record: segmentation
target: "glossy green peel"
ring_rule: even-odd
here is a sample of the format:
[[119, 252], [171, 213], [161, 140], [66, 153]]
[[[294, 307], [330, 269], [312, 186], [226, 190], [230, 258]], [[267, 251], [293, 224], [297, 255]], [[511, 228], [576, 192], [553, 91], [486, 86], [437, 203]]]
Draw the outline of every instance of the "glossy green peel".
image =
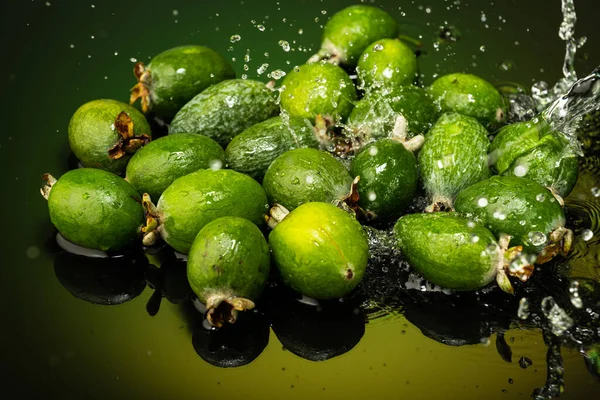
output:
[[272, 250], [273, 260], [280, 272], [284, 283], [306, 296], [316, 299], [333, 299], [343, 297], [352, 291], [362, 279], [368, 259], [368, 240], [363, 228], [352, 215], [330, 204], [317, 202], [312, 202], [300, 206], [284, 218], [269, 235], [269, 243]]
[[144, 223], [144, 211], [141, 204], [141, 198], [134, 188], [121, 177], [106, 171], [90, 168], [82, 168], [68, 171], [57, 181], [47, 173], [44, 177], [49, 183], [41, 192], [48, 201], [48, 206], [51, 222], [66, 239], [75, 244], [86, 248], [107, 251], [116, 251], [123, 250], [133, 245], [135, 241], [141, 239], [141, 230]]
[[369, 44], [360, 57], [358, 62], [357, 69], [360, 87], [367, 91], [376, 90], [384, 88], [392, 89], [399, 86], [412, 84], [417, 79], [418, 73], [417, 59], [411, 48], [398, 39], [381, 39]]

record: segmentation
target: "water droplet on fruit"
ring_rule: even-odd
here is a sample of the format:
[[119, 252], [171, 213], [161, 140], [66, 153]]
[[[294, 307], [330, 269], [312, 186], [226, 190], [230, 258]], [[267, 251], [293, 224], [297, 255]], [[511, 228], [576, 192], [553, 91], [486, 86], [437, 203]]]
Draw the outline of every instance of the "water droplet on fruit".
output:
[[211, 160], [209, 164], [211, 170], [218, 170], [222, 168], [223, 164], [221, 160], [217, 159], [213, 160]]
[[300, 183], [300, 181], [298, 177], [296, 177], [290, 182], [295, 185], [296, 185]]
[[525, 176], [527, 172], [527, 168], [523, 165], [518, 165], [514, 168], [514, 172], [515, 176], [520, 177], [521, 177]]
[[372, 146], [369, 150], [369, 155], [374, 156], [378, 153], [378, 150], [376, 146]]
[[314, 177], [310, 175], [308, 175], [305, 180], [307, 184], [313, 184], [314, 182]]
[[482, 207], [486, 207], [488, 204], [488, 202], [486, 198], [480, 198], [478, 201], [478, 206]]
[[546, 243], [547, 239], [545, 234], [542, 232], [537, 231], [535, 232], [530, 232], [528, 235], [530, 241], [532, 245], [536, 246], [540, 246]]
[[377, 197], [375, 193], [371, 191], [371, 192], [368, 193], [368, 197], [369, 201], [375, 201]]
[[377, 45], [374, 45], [373, 50], [376, 51], [380, 51], [384, 49], [383, 45], [379, 44], [375, 44]]
[[542, 202], [545, 200], [545, 195], [542, 193], [541, 193], [537, 195], [536, 198], [537, 201]]

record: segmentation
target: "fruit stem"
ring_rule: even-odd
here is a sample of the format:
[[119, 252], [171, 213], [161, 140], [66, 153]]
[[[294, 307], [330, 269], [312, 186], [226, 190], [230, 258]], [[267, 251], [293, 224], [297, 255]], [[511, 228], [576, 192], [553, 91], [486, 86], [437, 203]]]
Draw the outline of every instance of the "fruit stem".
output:
[[543, 264], [549, 261], [559, 254], [559, 253], [565, 256], [571, 251], [574, 236], [572, 231], [570, 229], [563, 227], [559, 227], [550, 233], [549, 238], [550, 243], [540, 252], [536, 260], [536, 264]]
[[307, 64], [316, 63], [314, 62], [319, 62], [324, 59], [331, 57], [329, 53], [326, 49], [322, 48], [317, 52], [317, 53], [313, 55], [307, 60]]
[[264, 217], [268, 225], [273, 230], [290, 212], [289, 210], [280, 204], [276, 203], [271, 208], [268, 215]]
[[253, 301], [240, 297], [227, 297], [222, 294], [213, 294], [207, 298], [206, 304], [207, 312], [206, 316], [209, 323], [218, 328], [222, 327], [226, 322], [231, 324], [236, 323], [238, 312], [252, 309], [256, 306]]
[[408, 123], [403, 115], [398, 115], [395, 121], [394, 127], [390, 136], [390, 139], [397, 141], [403, 144], [406, 149], [414, 153], [420, 149], [423, 146], [425, 139], [423, 135], [417, 135], [410, 139], [407, 139], [408, 129]]
[[44, 187], [40, 189], [40, 193], [47, 201], [53, 186], [57, 181], [51, 174], [47, 173], [46, 173], [42, 175], [42, 180], [43, 178], [46, 182], [46, 183]]
[[126, 112], [122, 111], [117, 117], [114, 124], [114, 128], [120, 136], [116, 144], [108, 150], [108, 154], [111, 159], [119, 159], [128, 154], [134, 153], [141, 147], [151, 141], [151, 139], [148, 135], [144, 134], [135, 137], [133, 122], [131, 118]]
[[523, 253], [523, 247], [520, 245], [508, 248], [512, 236], [505, 234], [501, 234], [498, 243], [500, 247], [502, 254], [501, 262], [498, 266], [498, 268], [496, 280], [501, 289], [507, 293], [514, 294], [514, 289], [508, 277], [510, 275], [518, 278], [523, 282], [527, 281], [533, 273], [534, 269], [533, 265]]
[[137, 62], [134, 67], [134, 74], [138, 81], [138, 83], [132, 87], [131, 91], [130, 100], [130, 104], [134, 104], [137, 100], [141, 98], [141, 107], [143, 112], [145, 113], [149, 110], [150, 106], [150, 93], [149, 88], [151, 80], [151, 74], [150, 70], [147, 70], [142, 62]]
[[155, 206], [152, 202], [148, 193], [144, 193], [142, 197], [142, 204], [145, 212], [146, 218], [146, 225], [142, 227], [143, 239], [142, 241], [145, 246], [151, 246], [155, 244], [159, 236], [159, 219], [158, 212]]

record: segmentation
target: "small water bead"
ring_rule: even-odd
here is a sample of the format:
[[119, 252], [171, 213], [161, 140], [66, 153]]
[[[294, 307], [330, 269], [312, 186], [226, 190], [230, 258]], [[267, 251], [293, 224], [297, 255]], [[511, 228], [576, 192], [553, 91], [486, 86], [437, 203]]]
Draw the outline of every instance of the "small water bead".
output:
[[298, 177], [296, 177], [290, 182], [295, 185], [296, 185], [300, 183], [300, 181]]
[[600, 197], [600, 188], [596, 187], [593, 187], [591, 190], [592, 195], [595, 197]]
[[138, 61], [136, 58], [132, 57], [128, 60], [130, 60], [130, 62], [135, 63]]
[[520, 299], [519, 303], [519, 307], [517, 313], [517, 315], [519, 318], [524, 320], [528, 318], [530, 314], [529, 302], [527, 298], [525, 297], [524, 297]]
[[269, 77], [273, 79], [278, 80], [285, 76], [286, 74], [287, 73], [280, 69], [279, 69], [272, 71], [269, 75]]
[[525, 220], [521, 220], [520, 222], [519, 220], [519, 224], [522, 226], [523, 226], [527, 223], [526, 222]]
[[478, 201], [478, 206], [482, 207], [486, 207], [488, 204], [488, 200], [485, 198], [480, 198]]
[[305, 179], [306, 183], [309, 184], [313, 184], [314, 182], [314, 177], [310, 175], [308, 175]]
[[303, 33], [303, 29], [299, 29], [298, 32], [299, 35], [302, 35]]
[[257, 70], [257, 74], [260, 75], [264, 73], [268, 69], [269, 65], [268, 63], [263, 63]]
[[223, 163], [221, 160], [217, 159], [213, 160], [212, 160], [209, 162], [209, 166], [211, 170], [218, 170], [222, 168], [223, 167]]
[[380, 44], [376, 44], [375, 46], [374, 44], [373, 50], [376, 51], [380, 51], [384, 49], [384, 46]]
[[527, 168], [523, 165], [518, 165], [514, 168], [514, 172], [515, 176], [520, 177], [521, 177], [525, 176], [527, 172]]
[[237, 42], [241, 40], [241, 36], [237, 34], [230, 36], [230, 42], [233, 43]]
[[541, 193], [536, 196], [536, 200], [539, 202], [543, 202], [544, 201], [546, 197], [545, 198], [545, 194]]
[[259, 24], [258, 26], [257, 24], [257, 29], [262, 32], [262, 31], [266, 31], [264, 30], [266, 29], [264, 25]]
[[574, 307], [579, 308], [579, 309], [583, 308], [583, 302], [580, 296], [579, 291], [579, 282], [575, 280], [571, 282], [569, 288], [570, 300]]
[[226, 96], [225, 101], [226, 103], [229, 108], [233, 108], [235, 105], [237, 101], [236, 97], [232, 96]]
[[368, 197], [369, 201], [375, 201], [377, 197], [375, 193], [371, 191], [371, 192], [368, 193]]
[[594, 233], [592, 230], [588, 229], [585, 229], [581, 232], [581, 236], [584, 241], [588, 241], [592, 239], [594, 235]]
[[179, 74], [185, 74], [186, 70], [185, 68], [180, 68], [176, 70], [176, 73]]
[[474, 244], [479, 242], [480, 238], [480, 237], [474, 234], [471, 237], [471, 242]]
[[369, 149], [369, 155], [373, 156], [377, 155], [378, 151], [377, 147], [375, 146], [374, 146]]
[[540, 246], [546, 243], [547, 239], [545, 234], [542, 232], [537, 231], [535, 232], [529, 232], [528, 237], [533, 246]]
[[479, 49], [481, 52], [485, 52], [485, 48], [486, 49], [484, 45], [481, 45]]
[[290, 50], [290, 46], [289, 42], [288, 42], [284, 40], [280, 40], [278, 43], [278, 44], [285, 52], [289, 52]]
[[246, 62], [246, 63], [252, 60], [251, 59], [251, 58], [249, 53], [246, 53], [244, 57], [244, 62]]
[[506, 219], [506, 215], [504, 213], [497, 211], [496, 210], [493, 214], [493, 217], [500, 220], [504, 220]]

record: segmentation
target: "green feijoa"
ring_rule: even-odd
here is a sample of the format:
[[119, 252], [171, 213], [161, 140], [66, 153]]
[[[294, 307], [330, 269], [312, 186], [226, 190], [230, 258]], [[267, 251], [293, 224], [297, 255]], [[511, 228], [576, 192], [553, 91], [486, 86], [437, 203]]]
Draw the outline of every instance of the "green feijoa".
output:
[[418, 178], [416, 159], [412, 152], [406, 149], [402, 143], [392, 139], [383, 139], [372, 143], [363, 148], [352, 162], [350, 171], [352, 176], [361, 176], [357, 187], [360, 198], [358, 204], [366, 213], [368, 219], [390, 219], [397, 218], [409, 205], [416, 193]]
[[202, 303], [206, 305], [208, 321], [214, 326], [221, 327], [224, 322], [235, 323], [237, 312], [253, 308], [254, 302], [261, 294], [268, 279], [270, 268], [270, 256], [269, 247], [260, 229], [247, 219], [238, 217], [221, 217], [210, 222], [201, 229], [195, 238], [189, 252], [187, 264], [187, 276], [192, 289]]
[[314, 128], [309, 120], [301, 117], [289, 116], [277, 116], [252, 126], [232, 139], [225, 151], [228, 167], [239, 172], [245, 173], [261, 183], [266, 171], [274, 159], [286, 151], [296, 148], [310, 147], [319, 148], [320, 144]]
[[454, 205], [456, 211], [476, 218], [498, 237], [503, 233], [512, 236], [511, 245], [522, 245], [525, 251], [537, 256], [546, 246], [554, 242], [558, 234], [566, 232], [565, 225], [565, 214], [560, 204], [548, 190], [533, 180], [510, 176], [492, 176], [465, 189], [456, 197]]
[[530, 121], [513, 123], [500, 129], [494, 137], [489, 150], [490, 163], [492, 167], [498, 174], [529, 178], [550, 189], [556, 194], [565, 198], [572, 190], [577, 180], [579, 170], [577, 150], [567, 137], [556, 131], [551, 130], [543, 119], [537, 117]]
[[203, 169], [184, 176], [177, 179], [164, 191], [155, 208], [144, 195], [144, 203], [147, 209], [147, 214], [152, 217], [145, 231], [144, 243], [148, 245], [153, 244], [158, 233], [172, 247], [178, 252], [187, 254], [196, 235], [207, 223], [220, 217], [233, 216], [245, 218], [257, 225], [263, 225], [265, 215], [268, 210], [268, 204], [266, 195], [260, 184], [245, 174], [230, 170], [222, 170]]
[[78, 108], [69, 122], [68, 131], [69, 144], [72, 151], [82, 164], [87, 167], [100, 168], [117, 174], [123, 173], [131, 156], [137, 149], [150, 140], [151, 136], [151, 129], [144, 115], [130, 105], [117, 101], [108, 99], [92, 100]]
[[118, 251], [130, 247], [136, 240], [141, 238], [141, 229], [144, 224], [144, 212], [139, 195], [133, 187], [121, 177], [106, 171], [92, 168], [80, 168], [68, 172], [61, 176], [58, 181], [48, 174], [43, 175], [48, 184], [42, 189], [42, 194], [48, 201], [49, 212], [51, 221], [64, 238], [75, 244], [86, 248], [107, 251]]
[[170, 135], [157, 139], [138, 151], [131, 159], [127, 166], [126, 173], [126, 180], [132, 184], [140, 194], [148, 193], [153, 201], [157, 201], [162, 193], [175, 179], [201, 169], [220, 169], [225, 163], [225, 153], [220, 145], [213, 140], [205, 136], [194, 134], [179, 134], [177, 135]]
[[494, 86], [485, 80], [472, 74], [454, 73], [439, 77], [429, 86], [429, 91], [443, 112], [457, 112], [475, 118], [481, 123], [487, 127], [493, 128], [498, 126], [505, 121], [506, 113], [506, 107], [505, 102], [502, 96]]
[[352, 215], [329, 203], [314, 202], [301, 205], [284, 218], [268, 235], [274, 263], [277, 267], [285, 284], [306, 296], [316, 299], [330, 299], [343, 297], [357, 286], [364, 274], [369, 254], [368, 239], [362, 227]]
[[222, 147], [226, 147], [233, 137], [255, 124], [277, 115], [279, 111], [274, 92], [262, 82], [251, 80], [235, 79], [220, 82], [206, 89], [184, 105], [174, 118], [169, 127], [169, 134], [178, 133], [195, 133], [207, 136], [218, 142]]
[[412, 267], [424, 277], [433, 283], [445, 288], [457, 290], [476, 290], [487, 286], [505, 266], [504, 257], [505, 252], [498, 243], [492, 233], [485, 227], [460, 216], [454, 212], [422, 213], [405, 215], [398, 220], [394, 227], [394, 233], [397, 241], [397, 245]]
[[381, 39], [368, 45], [366, 49], [360, 57], [357, 66], [357, 70], [359, 81], [359, 85], [366, 90], [371, 90], [383, 88], [392, 88], [404, 85], [409, 85], [416, 80], [418, 73], [417, 59], [411, 48], [398, 39]]
[[439, 118], [439, 112], [431, 97], [424, 89], [411, 85], [407, 85], [368, 94], [356, 104], [347, 120], [348, 130], [367, 139], [376, 139], [388, 137], [395, 128], [401, 130], [406, 137], [412, 137], [419, 134], [425, 134]]
[[341, 10], [333, 15], [324, 28], [320, 50], [308, 62], [312, 62], [327, 58], [332, 63], [345, 65], [349, 67], [355, 67], [360, 56], [367, 46], [377, 40], [385, 38], [393, 38], [397, 36], [398, 32], [397, 24], [394, 18], [382, 9], [366, 5], [352, 5]]
[[158, 116], [169, 120], [189, 101], [195, 96], [210, 86], [227, 79], [235, 79], [235, 73], [231, 65], [217, 52], [205, 46], [189, 45], [172, 48], [156, 55], [147, 66], [140, 62], [135, 65], [134, 73], [139, 82], [133, 87], [130, 101], [132, 105], [140, 97], [143, 112], [150, 110]]
[[353, 103], [357, 97], [356, 90], [352, 81], [344, 70], [338, 66], [321, 62], [298, 66], [292, 71], [286, 75], [282, 82], [281, 101], [281, 108], [291, 115], [307, 118], [314, 121], [317, 115], [327, 116], [337, 119], [346, 119], [353, 107]]
[[325, 151], [309, 148], [301, 148], [287, 151], [275, 159], [267, 170], [262, 183], [264, 189], [268, 197], [270, 204], [280, 204], [291, 211], [305, 202], [331, 202], [342, 199], [349, 194], [353, 179], [344, 165]]
[[486, 129], [474, 118], [456, 113], [444, 113], [425, 137], [425, 142], [419, 154], [419, 163], [422, 180], [428, 196], [431, 202], [426, 211], [434, 211], [448, 209], [452, 209], [455, 196], [463, 189], [489, 177], [488, 156], [489, 141]]

